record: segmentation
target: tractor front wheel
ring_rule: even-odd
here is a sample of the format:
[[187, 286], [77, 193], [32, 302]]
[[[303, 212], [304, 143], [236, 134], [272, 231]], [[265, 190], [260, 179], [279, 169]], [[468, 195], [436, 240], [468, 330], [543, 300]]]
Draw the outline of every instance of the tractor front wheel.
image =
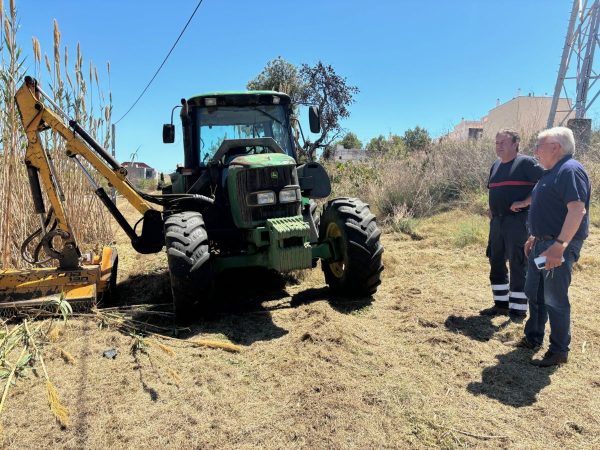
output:
[[210, 264], [210, 254], [206, 229], [202, 215], [198, 212], [188, 211], [170, 215], [165, 222], [165, 238], [175, 314], [177, 322], [190, 322], [196, 307], [208, 304], [212, 283], [212, 276]]
[[328, 239], [338, 239], [341, 257], [336, 260], [322, 260], [322, 267], [326, 281], [334, 293], [347, 297], [366, 297], [374, 294], [381, 282], [380, 277], [383, 267], [382, 259], [383, 247], [380, 242], [381, 233], [367, 204], [356, 198], [338, 198], [328, 202], [321, 216], [319, 235], [319, 240], [322, 242]]

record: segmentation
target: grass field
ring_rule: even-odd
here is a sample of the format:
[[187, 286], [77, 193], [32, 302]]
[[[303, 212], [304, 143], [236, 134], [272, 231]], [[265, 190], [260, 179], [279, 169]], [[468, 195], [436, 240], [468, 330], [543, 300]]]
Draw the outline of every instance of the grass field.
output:
[[[395, 231], [383, 234], [385, 268], [383, 282], [375, 298], [349, 303], [330, 298], [320, 270], [299, 274], [297, 283], [292, 278], [272, 280], [263, 287], [254, 275], [236, 274], [236, 283], [221, 282], [220, 294], [227, 304], [211, 319], [198, 322], [177, 341], [151, 337], [146, 348], [140, 350], [139, 339], [112, 327], [101, 327], [98, 318], [72, 319], [57, 342], [45, 345], [46, 364], [65, 406], [70, 410], [71, 426], [61, 430], [48, 408], [45, 390], [36, 373], [17, 380], [2, 414], [3, 448], [369, 448], [599, 448], [600, 440], [600, 235], [596, 221], [575, 271], [572, 288], [573, 338], [570, 363], [560, 368], [539, 369], [529, 364], [533, 352], [505, 345], [521, 336], [523, 325], [478, 315], [479, 310], [491, 305], [485, 251], [486, 221], [480, 216], [457, 210], [418, 221], [416, 228], [420, 241]], [[121, 302], [125, 305], [170, 302], [165, 255], [136, 255], [119, 235]], [[229, 341], [242, 347], [237, 353], [191, 345], [198, 338]], [[165, 328], [167, 336], [171, 320], [140, 314], [137, 318]], [[120, 352], [114, 361], [101, 357], [111, 347]], [[65, 362], [64, 351], [75, 357], [71, 363]]]

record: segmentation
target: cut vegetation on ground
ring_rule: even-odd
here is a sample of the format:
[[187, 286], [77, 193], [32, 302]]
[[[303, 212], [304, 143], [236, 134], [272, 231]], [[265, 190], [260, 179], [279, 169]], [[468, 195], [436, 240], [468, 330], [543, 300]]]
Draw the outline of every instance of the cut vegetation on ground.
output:
[[[600, 264], [600, 234], [596, 223], [576, 268], [572, 289], [573, 335], [571, 362], [560, 368], [539, 369], [528, 364], [533, 353], [505, 345], [520, 336], [523, 326], [477, 314], [491, 304], [485, 255], [486, 220], [472, 213], [455, 210], [418, 221], [414, 229], [420, 240], [399, 232], [384, 233], [384, 281], [374, 299], [345, 303], [331, 298], [320, 271], [300, 273], [298, 280], [275, 278], [265, 287], [258, 286], [256, 274], [236, 274], [236, 284], [221, 280], [219, 290], [227, 304], [210, 319], [200, 321], [171, 340], [172, 322], [168, 315], [169, 287], [164, 254], [146, 256], [133, 253], [123, 235], [119, 235], [121, 310], [141, 322], [149, 322], [156, 336], [142, 336], [97, 317], [74, 318], [61, 328], [58, 339], [43, 346], [45, 364], [70, 418], [69, 427], [61, 428], [50, 410], [42, 373], [25, 371], [12, 387], [1, 415], [4, 448], [139, 448], [150, 444], [160, 448], [427, 448], [597, 448], [600, 444], [600, 282], [597, 275]], [[239, 345], [239, 353], [193, 344], [200, 339]], [[102, 356], [111, 348], [118, 352], [113, 360]], [[140, 308], [136, 304], [165, 305]]]

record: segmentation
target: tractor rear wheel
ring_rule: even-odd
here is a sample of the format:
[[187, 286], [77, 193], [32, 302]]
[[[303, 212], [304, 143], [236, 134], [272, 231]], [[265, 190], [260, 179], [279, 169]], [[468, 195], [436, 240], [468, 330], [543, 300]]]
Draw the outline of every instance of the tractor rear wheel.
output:
[[211, 291], [212, 279], [208, 238], [203, 217], [199, 212], [187, 211], [170, 215], [165, 222], [165, 238], [175, 314], [177, 322], [185, 322], [191, 319], [197, 306], [206, 305], [209, 301], [208, 297]]
[[322, 267], [326, 281], [334, 293], [347, 297], [365, 297], [374, 294], [381, 282], [380, 277], [383, 267], [382, 259], [383, 247], [380, 242], [381, 232], [375, 221], [375, 216], [371, 213], [368, 205], [357, 198], [338, 198], [328, 202], [324, 209], [320, 222], [319, 238], [320, 242], [333, 238], [341, 238], [342, 258], [336, 261], [321, 260]]

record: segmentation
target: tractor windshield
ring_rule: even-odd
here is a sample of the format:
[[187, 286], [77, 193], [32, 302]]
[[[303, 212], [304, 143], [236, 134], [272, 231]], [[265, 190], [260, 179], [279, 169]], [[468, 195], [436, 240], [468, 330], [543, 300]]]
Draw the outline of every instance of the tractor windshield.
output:
[[225, 139], [234, 139], [272, 137], [288, 155], [293, 156], [292, 143], [284, 107], [280, 105], [261, 105], [259, 106], [239, 106], [205, 107], [199, 108], [197, 116], [197, 129], [199, 133], [200, 151], [200, 161], [205, 163], [213, 156]]

